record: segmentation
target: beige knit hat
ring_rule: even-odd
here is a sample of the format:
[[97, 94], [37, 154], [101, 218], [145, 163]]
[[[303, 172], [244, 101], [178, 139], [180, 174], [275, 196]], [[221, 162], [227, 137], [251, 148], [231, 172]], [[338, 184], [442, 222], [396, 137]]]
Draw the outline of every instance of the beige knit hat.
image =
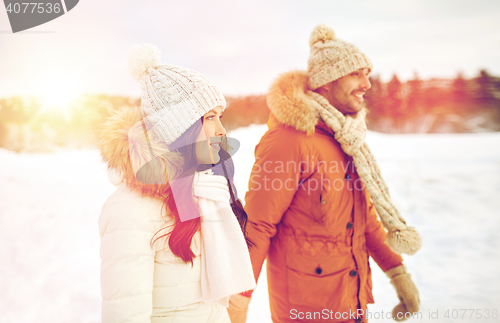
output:
[[309, 87], [313, 90], [351, 73], [356, 70], [363, 68], [368, 68], [372, 69], [372, 64], [368, 57], [364, 54], [355, 46], [337, 38], [332, 28], [322, 24], [315, 27], [310, 36], [309, 42], [311, 50], [308, 62]]
[[150, 44], [134, 45], [129, 52], [128, 61], [128, 69], [132, 77], [140, 83], [141, 93], [141, 109], [147, 129], [159, 138], [167, 145], [172, 143], [207, 112], [218, 106], [226, 107], [226, 102], [223, 95], [213, 84], [200, 74], [187, 68], [171, 65], [160, 64], [160, 52], [158, 48]]

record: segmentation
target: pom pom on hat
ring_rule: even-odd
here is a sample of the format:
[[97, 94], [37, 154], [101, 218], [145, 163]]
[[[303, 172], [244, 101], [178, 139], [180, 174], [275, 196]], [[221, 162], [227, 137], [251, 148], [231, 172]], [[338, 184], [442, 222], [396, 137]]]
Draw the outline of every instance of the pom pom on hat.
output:
[[310, 36], [309, 43], [310, 47], [314, 47], [312, 46], [319, 41], [325, 42], [326, 41], [330, 40], [334, 40], [336, 37], [335, 33], [332, 28], [324, 24], [319, 24], [319, 25], [315, 27]]
[[145, 44], [141, 45], [135, 45], [130, 49], [128, 57], [128, 70], [133, 79], [137, 81], [147, 72], [149, 68], [154, 67], [160, 64], [160, 60], [161, 54], [160, 50], [156, 46], [149, 44]]

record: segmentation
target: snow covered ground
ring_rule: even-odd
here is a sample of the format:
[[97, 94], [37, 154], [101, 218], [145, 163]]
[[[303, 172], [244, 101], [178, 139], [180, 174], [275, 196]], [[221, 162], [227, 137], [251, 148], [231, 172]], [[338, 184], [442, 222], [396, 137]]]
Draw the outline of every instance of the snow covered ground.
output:
[[[407, 265], [420, 291], [422, 319], [413, 320], [420, 322], [500, 322], [500, 318], [492, 319], [492, 310], [500, 311], [500, 215], [500, 134], [412, 135], [388, 135], [369, 133], [367, 140], [379, 162], [394, 199], [407, 221], [418, 229], [424, 240], [423, 248], [414, 256], [404, 256]], [[103, 202], [114, 189], [107, 179], [105, 169], [96, 150], [60, 150], [50, 154], [17, 154], [0, 148], [0, 323], [23, 323], [100, 322], [99, 257], [99, 239], [97, 221]], [[234, 156], [239, 196], [243, 198], [253, 160], [253, 149], [266, 129], [266, 125], [254, 126], [233, 131], [230, 135], [241, 142], [240, 151]], [[369, 308], [374, 318], [370, 322], [394, 322], [387, 319], [375, 319], [383, 313], [390, 311], [399, 302], [392, 286], [376, 264], [372, 263], [375, 303]], [[260, 279], [250, 306], [248, 323], [270, 323], [265, 274]], [[486, 310], [490, 310], [490, 319], [485, 318]], [[475, 318], [481, 309], [482, 319]], [[449, 319], [444, 316], [449, 309]], [[464, 309], [470, 309], [463, 317]]]

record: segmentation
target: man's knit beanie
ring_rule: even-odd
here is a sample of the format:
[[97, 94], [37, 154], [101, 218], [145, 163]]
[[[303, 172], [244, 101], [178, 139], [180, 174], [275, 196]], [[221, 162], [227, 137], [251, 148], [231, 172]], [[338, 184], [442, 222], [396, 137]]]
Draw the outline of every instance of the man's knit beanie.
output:
[[200, 74], [187, 68], [171, 65], [160, 64], [160, 52], [158, 48], [150, 44], [134, 45], [129, 52], [128, 61], [128, 70], [132, 77], [139, 82], [141, 90], [141, 109], [147, 129], [168, 146], [178, 138], [207, 112], [218, 106], [226, 107], [226, 102], [222, 94], [217, 87]]
[[337, 38], [333, 29], [323, 24], [320, 24], [314, 28], [310, 36], [309, 42], [310, 46], [310, 54], [308, 64], [309, 87], [313, 90], [338, 79], [362, 68], [368, 68], [372, 69], [372, 64], [368, 57], [355, 46]]

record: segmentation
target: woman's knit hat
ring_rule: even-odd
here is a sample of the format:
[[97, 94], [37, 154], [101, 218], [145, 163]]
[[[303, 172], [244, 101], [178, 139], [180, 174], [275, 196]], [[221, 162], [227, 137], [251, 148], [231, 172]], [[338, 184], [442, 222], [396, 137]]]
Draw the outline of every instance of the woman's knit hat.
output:
[[333, 29], [323, 24], [320, 24], [314, 28], [310, 36], [309, 43], [311, 49], [308, 64], [309, 87], [313, 90], [338, 79], [362, 68], [368, 68], [372, 69], [372, 64], [368, 57], [364, 54], [355, 46], [337, 38]]
[[172, 143], [207, 112], [218, 106], [226, 107], [226, 102], [223, 95], [213, 84], [200, 74], [187, 68], [164, 64], [160, 64], [160, 52], [158, 48], [150, 44], [134, 45], [129, 52], [128, 61], [129, 72], [133, 78], [139, 82], [141, 90], [141, 109], [147, 129], [163, 142], [168, 145]]

